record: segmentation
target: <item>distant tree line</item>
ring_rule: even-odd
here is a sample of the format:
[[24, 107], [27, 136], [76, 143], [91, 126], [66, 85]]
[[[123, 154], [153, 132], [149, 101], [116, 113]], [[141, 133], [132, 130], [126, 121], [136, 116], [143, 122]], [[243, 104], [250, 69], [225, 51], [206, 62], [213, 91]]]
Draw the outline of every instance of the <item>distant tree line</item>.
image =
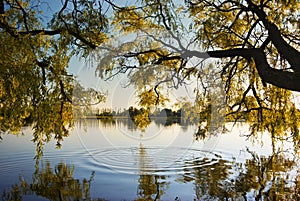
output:
[[115, 111], [111, 109], [103, 109], [102, 111], [98, 110], [95, 112], [87, 116], [92, 116], [102, 120], [112, 120], [125, 118], [129, 120], [134, 123], [137, 127], [145, 128], [148, 125], [153, 121], [157, 124], [170, 125], [176, 123], [180, 124], [187, 123], [197, 123], [199, 120], [199, 118], [193, 119], [186, 117], [185, 119], [183, 109], [174, 110], [167, 108], [162, 109], [158, 109], [152, 112], [150, 112], [146, 109], [142, 107], [143, 108], [138, 108], [131, 106], [127, 109]]
[[111, 109], [103, 109], [102, 111], [98, 110], [96, 112], [92, 112], [86, 116], [92, 116], [96, 115], [97, 118], [102, 118], [121, 117], [125, 117], [132, 118], [138, 115], [140, 115], [144, 113], [148, 113], [149, 117], [150, 119], [150, 117], [173, 118], [181, 118], [182, 113], [182, 109], [176, 110], [174, 111], [168, 108], [160, 109], [162, 110], [157, 110], [152, 113], [149, 113], [146, 109], [142, 108], [138, 108], [131, 106], [127, 109], [124, 109], [122, 112], [121, 110], [115, 111]]

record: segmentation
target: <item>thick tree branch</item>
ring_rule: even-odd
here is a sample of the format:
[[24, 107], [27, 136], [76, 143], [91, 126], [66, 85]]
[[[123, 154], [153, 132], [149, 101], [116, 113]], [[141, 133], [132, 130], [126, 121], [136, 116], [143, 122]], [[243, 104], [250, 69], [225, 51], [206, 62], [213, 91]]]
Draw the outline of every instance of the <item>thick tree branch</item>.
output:
[[300, 72], [300, 52], [293, 47], [284, 40], [280, 31], [276, 25], [268, 20], [267, 17], [266, 13], [256, 5], [250, 0], [247, 0], [247, 1], [249, 5], [249, 9], [257, 15], [259, 19], [264, 25], [268, 32], [269, 37], [272, 42], [277, 49], [280, 54], [288, 61], [292, 68], [295, 72]]
[[265, 55], [263, 51], [259, 50], [255, 55], [253, 58], [255, 62], [258, 72], [263, 81], [269, 83], [278, 87], [290, 90], [296, 91], [300, 91], [300, 73], [298, 72], [292, 72], [284, 71], [276, 69], [270, 67], [268, 63]]
[[256, 66], [258, 72], [261, 78], [264, 83], [268, 83], [276, 86], [282, 88], [295, 91], [300, 91], [300, 73], [296, 72], [292, 72], [276, 69], [271, 67], [267, 60], [266, 55], [263, 50], [268, 43], [270, 42], [270, 38], [267, 38], [263, 44], [263, 48], [239, 48], [224, 50], [220, 50], [204, 52], [184, 50], [182, 54], [170, 56], [171, 55], [161, 55], [155, 50], [150, 50], [142, 52], [136, 53], [130, 53], [124, 56], [129, 57], [134, 57], [143, 54], [152, 53], [156, 53], [159, 57], [155, 63], [155, 64], [159, 64], [164, 61], [171, 60], [187, 59], [190, 58], [195, 57], [203, 59], [209, 58], [213, 58], [240, 57], [247, 59], [249, 61], [253, 60]]
[[0, 0], [0, 15], [1, 15], [5, 14], [4, 7], [4, 0]]
[[30, 35], [34, 36], [39, 34], [44, 35], [52, 36], [61, 34], [62, 30], [63, 29], [51, 30], [45, 30], [41, 29], [39, 30], [35, 30], [23, 31], [17, 32], [21, 35]]
[[206, 53], [195, 51], [188, 51], [189, 58], [193, 56], [200, 58], [207, 58], [207, 56], [214, 58], [218, 58], [233, 57], [240, 56], [248, 60], [254, 59], [255, 64], [258, 72], [263, 81], [276, 86], [282, 88], [295, 91], [300, 91], [300, 73], [296, 72], [292, 72], [284, 71], [272, 68], [269, 64], [267, 60], [266, 56], [262, 49], [258, 48], [247, 49], [241, 48], [236, 48], [236, 49], [209, 51]]

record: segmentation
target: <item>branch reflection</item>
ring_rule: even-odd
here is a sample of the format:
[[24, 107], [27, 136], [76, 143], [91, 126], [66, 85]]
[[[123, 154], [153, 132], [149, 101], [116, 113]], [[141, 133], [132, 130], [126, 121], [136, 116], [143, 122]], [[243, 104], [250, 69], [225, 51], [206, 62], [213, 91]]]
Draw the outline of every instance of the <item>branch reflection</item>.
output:
[[[49, 161], [45, 163], [43, 163], [41, 168], [37, 167], [36, 166], [36, 170], [33, 174], [31, 183], [27, 183], [23, 177], [20, 177], [19, 184], [13, 185], [10, 191], [4, 191], [2, 194], [2, 200], [12, 200], [17, 201], [22, 200], [24, 195], [28, 195], [35, 196], [31, 199], [37, 199], [36, 196], [45, 198], [51, 200], [56, 201], [79, 200], [91, 200], [90, 189], [91, 183], [94, 177], [94, 172], [91, 173], [90, 178], [85, 178], [81, 181], [73, 176], [74, 171], [75, 167], [68, 165], [65, 163], [58, 163], [53, 169]], [[99, 201], [103, 199], [97, 199]]]

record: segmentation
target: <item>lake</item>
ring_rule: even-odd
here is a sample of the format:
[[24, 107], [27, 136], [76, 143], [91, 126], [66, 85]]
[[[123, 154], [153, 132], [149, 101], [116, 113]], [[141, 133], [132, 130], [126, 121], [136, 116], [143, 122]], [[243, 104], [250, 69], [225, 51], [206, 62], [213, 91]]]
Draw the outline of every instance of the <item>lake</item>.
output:
[[196, 139], [195, 134], [198, 127], [194, 125], [181, 125], [177, 124], [165, 125], [152, 122], [143, 132], [124, 120], [104, 121], [93, 119], [95, 120], [87, 120], [86, 124], [79, 122], [71, 132], [69, 137], [65, 138], [60, 149], [55, 148], [56, 141], [45, 144], [44, 154], [37, 163], [35, 159], [35, 145], [32, 141], [32, 131], [30, 127], [23, 128], [23, 135], [4, 134], [0, 146], [0, 188], [2, 200], [164, 200], [255, 200], [255, 198], [259, 200], [297, 200], [300, 196], [299, 155], [295, 154], [292, 142], [273, 142], [268, 134], [260, 134], [255, 138], [249, 136], [249, 126], [245, 123], [226, 123], [227, 132], [209, 136], [203, 140]]

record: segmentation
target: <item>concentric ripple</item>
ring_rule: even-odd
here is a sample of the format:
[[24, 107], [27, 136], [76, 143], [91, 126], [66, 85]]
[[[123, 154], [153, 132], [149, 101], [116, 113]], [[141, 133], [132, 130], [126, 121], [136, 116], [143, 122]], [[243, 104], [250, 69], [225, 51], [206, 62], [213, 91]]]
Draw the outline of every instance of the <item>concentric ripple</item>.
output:
[[176, 147], [145, 147], [139, 146], [141, 147], [123, 147], [104, 149], [100, 149], [88, 150], [87, 163], [91, 169], [95, 169], [99, 168], [108, 170], [131, 174], [165, 174], [163, 175], [172, 174], [176, 174], [189, 171], [194, 168], [198, 168], [216, 163], [221, 159], [220, 155], [201, 150]]

